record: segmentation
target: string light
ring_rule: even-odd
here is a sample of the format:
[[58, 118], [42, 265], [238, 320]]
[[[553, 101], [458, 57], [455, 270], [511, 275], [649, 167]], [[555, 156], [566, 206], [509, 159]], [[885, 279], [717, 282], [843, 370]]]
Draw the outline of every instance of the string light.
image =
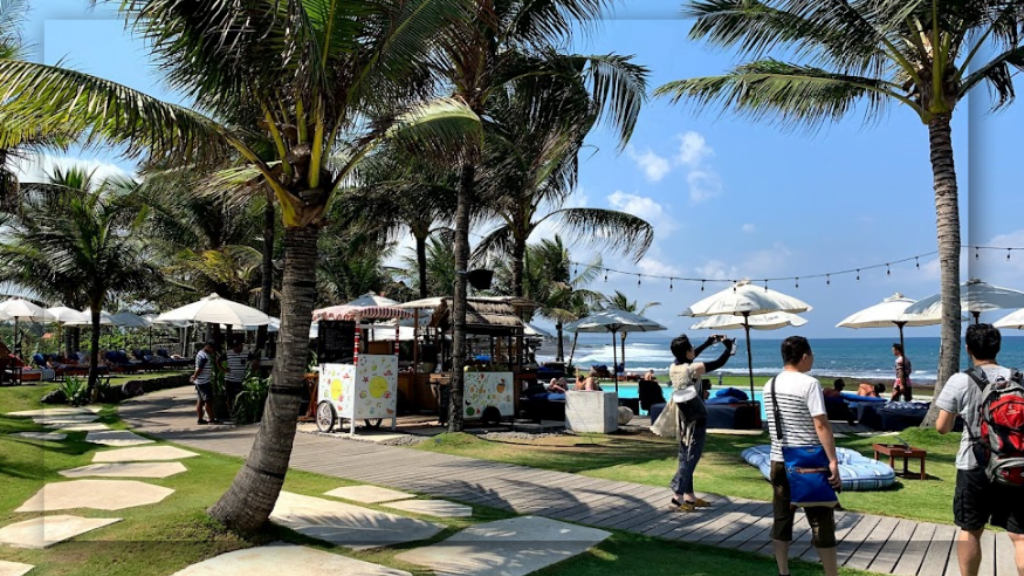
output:
[[886, 266], [887, 268], [887, 276], [891, 276], [891, 271], [890, 266], [887, 262]]
[[826, 284], [829, 285], [831, 284], [830, 278], [830, 274], [827, 274], [826, 277]]
[[978, 247], [975, 247], [975, 254], [976, 260], [980, 259], [980, 251]]
[[920, 269], [920, 264], [918, 258], [919, 257], [915, 257], [915, 264], [917, 269]]
[[1008, 262], [1011, 258], [1011, 255], [1012, 249], [1007, 249], [1007, 254], [1006, 259]]
[[641, 286], [641, 275], [639, 274], [637, 274], [638, 279], [637, 284], [638, 287]]
[[701, 292], [704, 292], [705, 290], [705, 280], [701, 280]]
[[858, 282], [860, 279], [860, 271], [861, 270], [857, 269], [857, 276], [856, 278]]
[[670, 279], [670, 292], [673, 291], [674, 286], [673, 285], [674, 279]]
[[795, 288], [799, 289], [799, 278], [798, 276], [795, 280]]
[[607, 270], [604, 274], [604, 282], [607, 283], [608, 279], [608, 277]]
[[764, 280], [764, 289], [767, 294], [768, 291], [768, 279]]

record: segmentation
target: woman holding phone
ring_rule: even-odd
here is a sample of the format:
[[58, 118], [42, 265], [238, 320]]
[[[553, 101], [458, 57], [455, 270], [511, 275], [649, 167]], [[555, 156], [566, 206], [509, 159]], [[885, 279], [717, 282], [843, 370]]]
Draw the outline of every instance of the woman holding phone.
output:
[[[670, 347], [675, 360], [669, 372], [673, 390], [672, 397], [651, 429], [654, 433], [664, 437], [679, 437], [679, 460], [677, 472], [670, 485], [673, 492], [671, 507], [680, 511], [692, 511], [699, 507], [709, 507], [709, 502], [696, 497], [693, 485], [693, 474], [702, 454], [707, 432], [707, 412], [701, 393], [701, 378], [705, 374], [723, 367], [727, 362], [732, 352], [734, 342], [723, 335], [713, 335], [695, 349], [686, 336], [682, 335], [673, 340]], [[716, 343], [724, 343], [724, 349], [719, 358], [708, 362], [693, 362], [703, 351]]]

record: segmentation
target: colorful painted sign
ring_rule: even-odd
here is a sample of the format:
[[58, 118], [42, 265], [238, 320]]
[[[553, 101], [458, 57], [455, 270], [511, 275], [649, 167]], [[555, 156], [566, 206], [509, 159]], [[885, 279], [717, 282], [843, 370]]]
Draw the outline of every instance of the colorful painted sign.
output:
[[484, 409], [491, 406], [496, 407], [503, 418], [514, 415], [514, 405], [513, 401], [514, 387], [514, 378], [512, 372], [467, 372], [464, 379], [465, 385], [465, 417], [470, 418], [480, 418]]

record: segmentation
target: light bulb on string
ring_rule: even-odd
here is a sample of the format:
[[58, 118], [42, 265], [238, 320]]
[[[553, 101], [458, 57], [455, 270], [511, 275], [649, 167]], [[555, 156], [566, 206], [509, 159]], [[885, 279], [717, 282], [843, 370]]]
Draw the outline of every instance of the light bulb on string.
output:
[[578, 263], [574, 265], [574, 276], [577, 276], [578, 274]]
[[860, 279], [860, 271], [858, 268], [856, 271], [857, 275], [856, 279], [859, 281]]
[[675, 279], [670, 278], [670, 292], [673, 291], [674, 285], [673, 286], [674, 280]]
[[705, 280], [701, 280], [701, 292], [704, 292], [705, 290]]
[[604, 281], [606, 284], [608, 280], [608, 276], [607, 271], [605, 271], [604, 276]]
[[829, 274], [827, 275], [826, 276], [826, 284], [829, 285], [831, 284], [830, 279], [830, 274]]
[[886, 264], [887, 270], [887, 276], [891, 276], [891, 272], [890, 265], [889, 263]]
[[915, 265], [917, 269], [920, 269], [920, 265], [918, 257], [915, 257]]
[[638, 279], [637, 286], [640, 287], [641, 285], [641, 277], [638, 273]]
[[980, 259], [980, 249], [977, 247], [975, 247], [976, 252], [975, 253], [976, 260]]
[[1007, 257], [1006, 258], [1008, 262], [1011, 258], [1011, 255], [1012, 249], [1008, 249], [1007, 253]]
[[796, 277], [795, 280], [795, 288], [798, 289], [799, 289], [799, 277]]
[[766, 293], [767, 293], [769, 289], [768, 288], [768, 279], [764, 280], [764, 288]]

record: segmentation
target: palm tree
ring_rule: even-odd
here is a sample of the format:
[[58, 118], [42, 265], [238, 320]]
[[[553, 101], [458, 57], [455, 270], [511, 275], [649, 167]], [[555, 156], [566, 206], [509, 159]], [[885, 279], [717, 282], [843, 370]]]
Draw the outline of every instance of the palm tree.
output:
[[[522, 100], [533, 103], [522, 107], [554, 123], [560, 122], [558, 110], [569, 103], [578, 110], [579, 103], [570, 97], [578, 94], [574, 80], [582, 78], [588, 88], [589, 98], [597, 115], [606, 117], [618, 130], [623, 147], [632, 132], [646, 90], [646, 70], [617, 55], [591, 56], [568, 55], [558, 51], [576, 30], [586, 31], [615, 0], [471, 0], [473, 16], [457, 24], [452, 31], [441, 38], [442, 57], [438, 62], [441, 72], [453, 88], [454, 97], [468, 108], [484, 124], [496, 107], [514, 91]], [[449, 431], [462, 431], [463, 367], [466, 351], [466, 323], [467, 275], [470, 257], [469, 227], [472, 208], [479, 203], [477, 182], [481, 163], [487, 153], [478, 140], [462, 146], [455, 220], [455, 249], [457, 274], [453, 302], [453, 374], [450, 391]], [[565, 121], [572, 122], [577, 116], [571, 113]]]
[[[636, 301], [630, 301], [627, 295], [620, 291], [616, 290], [614, 295], [606, 298], [605, 309], [615, 309], [643, 316], [649, 308], [662, 305], [658, 302], [649, 302], [640, 307]], [[621, 343], [621, 357], [623, 366], [625, 366], [626, 357], [625, 350], [625, 345], [628, 333], [624, 331], [620, 333]]]
[[564, 203], [576, 185], [580, 150], [595, 121], [594, 109], [581, 78], [565, 79], [567, 93], [575, 92], [565, 105], [550, 107], [563, 120], [557, 123], [522, 108], [531, 105], [514, 91], [503, 98], [496, 97], [492, 120], [499, 128], [489, 132], [481, 185], [483, 192], [482, 208], [484, 213], [501, 223], [478, 244], [475, 256], [510, 257], [513, 277], [513, 296], [524, 297], [523, 269], [528, 240], [544, 222], [554, 222], [575, 241], [583, 241], [594, 247], [621, 251], [639, 259], [649, 248], [654, 236], [653, 227], [642, 218], [620, 211], [592, 208], [562, 208]]
[[[427, 240], [424, 249], [424, 257], [422, 266], [418, 253], [415, 258], [406, 257], [403, 259], [407, 269], [406, 277], [411, 277], [415, 279], [413, 283], [419, 293], [446, 295], [450, 292], [456, 281], [456, 272], [454, 246], [454, 232], [449, 229], [441, 229], [430, 235]], [[421, 284], [424, 280], [427, 284]]]
[[[199, 112], [167, 104], [128, 88], [75, 71], [23, 61], [0, 61], [0, 120], [19, 132], [60, 128], [86, 137], [86, 142], [105, 140], [124, 143], [126, 155], [171, 159], [175, 165], [236, 155], [248, 163], [234, 172], [272, 188], [283, 222], [284, 263], [281, 302], [282, 319], [271, 392], [261, 427], [246, 462], [226, 494], [209, 511], [214, 518], [241, 532], [253, 532], [264, 524], [272, 510], [287, 472], [304, 383], [308, 334], [314, 302], [318, 235], [329, 203], [360, 161], [386, 138], [407, 142], [428, 153], [450, 152], [452, 142], [469, 142], [480, 129], [479, 117], [455, 99], [422, 104], [435, 90], [426, 56], [446, 26], [466, 16], [462, 0], [216, 0], [183, 3], [175, 0], [128, 0], [121, 6], [132, 28], [146, 38], [169, 83], [194, 98]], [[251, 125], [258, 128], [258, 142], [273, 141], [273, 160], [266, 160], [250, 143]], [[243, 114], [248, 120], [238, 124], [219, 123], [214, 118], [238, 119]]]
[[[675, 101], [690, 98], [702, 106], [720, 105], [757, 119], [773, 120], [788, 126], [818, 126], [827, 121], [838, 121], [854, 110], [864, 109], [868, 119], [881, 118], [892, 103], [912, 111], [928, 128], [934, 184], [943, 308], [942, 340], [936, 393], [959, 366], [961, 318], [959, 284], [960, 229], [958, 191], [951, 134], [951, 119], [957, 107], [975, 87], [985, 86], [996, 96], [994, 108], [999, 110], [1014, 100], [1013, 69], [1024, 70], [1024, 3], [1001, 0], [942, 1], [938, 0], [824, 0], [812, 3], [789, 0], [693, 0], [684, 11], [696, 20], [689, 36], [720, 46], [733, 47], [750, 60], [723, 75], [672, 82], [658, 89], [657, 94], [669, 96]], [[805, 63], [787, 63], [772, 57], [772, 53], [803, 59]], [[922, 426], [931, 426], [938, 412], [935, 404]]]
[[25, 197], [20, 214], [9, 218], [4, 242], [0, 246], [0, 263], [14, 270], [33, 269], [38, 279], [33, 282], [45, 290], [54, 290], [44, 286], [76, 287], [74, 292], [91, 307], [91, 342], [88, 387], [95, 392], [98, 378], [101, 309], [116, 294], [131, 294], [149, 286], [156, 274], [139, 234], [140, 224], [130, 203], [125, 201], [135, 183], [128, 181], [106, 181], [93, 186], [92, 175], [79, 169], [61, 170], [56, 167], [47, 184], [26, 186]]

